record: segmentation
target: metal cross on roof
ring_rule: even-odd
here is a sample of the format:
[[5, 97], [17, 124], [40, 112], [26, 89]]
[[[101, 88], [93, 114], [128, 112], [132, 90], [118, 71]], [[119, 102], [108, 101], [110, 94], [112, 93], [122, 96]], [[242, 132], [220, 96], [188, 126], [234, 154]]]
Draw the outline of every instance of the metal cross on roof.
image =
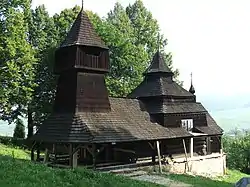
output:
[[158, 51], [160, 51], [160, 33], [158, 33], [158, 39], [157, 43], [158, 47], [157, 45], [158, 48]]
[[192, 74], [193, 76], [192, 71], [190, 75], [191, 77], [191, 86], [192, 84]]

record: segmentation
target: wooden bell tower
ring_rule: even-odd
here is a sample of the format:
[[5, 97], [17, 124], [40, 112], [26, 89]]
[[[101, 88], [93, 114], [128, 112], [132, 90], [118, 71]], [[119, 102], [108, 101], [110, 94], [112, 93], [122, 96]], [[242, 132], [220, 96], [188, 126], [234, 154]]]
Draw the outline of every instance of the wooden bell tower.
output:
[[104, 43], [95, 31], [86, 13], [82, 10], [78, 15], [72, 27], [64, 41], [57, 50], [55, 56], [55, 63], [54, 72], [59, 75], [57, 86], [56, 96], [54, 108], [54, 112], [58, 113], [85, 112], [106, 112], [110, 111], [110, 105], [108, 95], [108, 91], [105, 82], [105, 75], [109, 70], [109, 52]]

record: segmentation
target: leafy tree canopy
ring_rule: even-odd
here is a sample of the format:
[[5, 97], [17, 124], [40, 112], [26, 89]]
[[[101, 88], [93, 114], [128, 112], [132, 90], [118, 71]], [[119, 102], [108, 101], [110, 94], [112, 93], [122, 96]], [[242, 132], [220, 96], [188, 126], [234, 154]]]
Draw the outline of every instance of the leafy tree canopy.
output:
[[[0, 119], [12, 121], [22, 114], [28, 114], [30, 127], [41, 124], [52, 110], [52, 105], [54, 100], [57, 77], [53, 74], [54, 56], [55, 50], [64, 39], [77, 16], [81, 8], [77, 6], [70, 9], [66, 9], [59, 13], [51, 17], [44, 6], [39, 6], [32, 10], [30, 8], [30, 0], [6, 1], [1, 2], [0, 11], [0, 80], [1, 85], [3, 85], [0, 89]], [[158, 47], [158, 35], [160, 32], [159, 24], [153, 17], [152, 13], [144, 6], [141, 0], [136, 0], [134, 4], [124, 7], [120, 4], [116, 3], [113, 9], [103, 18], [90, 11], [86, 11], [97, 32], [103, 39], [110, 50], [110, 72], [106, 78], [107, 85], [111, 96], [125, 96], [129, 93], [142, 81], [143, 77], [142, 73], [145, 71]], [[179, 74], [178, 70], [173, 68], [171, 53], [166, 53], [167, 39], [161, 34], [160, 41], [160, 48], [165, 57], [170, 68], [174, 71], [176, 80]]]

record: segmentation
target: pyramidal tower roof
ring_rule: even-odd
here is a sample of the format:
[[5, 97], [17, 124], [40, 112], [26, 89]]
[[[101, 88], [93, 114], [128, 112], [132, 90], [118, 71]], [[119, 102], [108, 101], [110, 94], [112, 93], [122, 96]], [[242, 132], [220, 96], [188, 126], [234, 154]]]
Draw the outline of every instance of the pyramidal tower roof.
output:
[[167, 65], [162, 54], [161, 54], [159, 50], [158, 50], [153, 57], [151, 64], [144, 73], [144, 75], [152, 73], [167, 73], [171, 75], [173, 75], [173, 73]]
[[91, 22], [86, 13], [82, 8], [77, 17], [66, 37], [64, 41], [62, 43], [60, 47], [65, 47], [75, 45], [80, 45], [87, 46], [98, 47], [107, 49], [107, 47], [100, 37], [96, 32]]
[[194, 97], [194, 95], [189, 92], [176, 83], [173, 79], [174, 73], [171, 71], [166, 62], [163, 55], [161, 54], [159, 50], [155, 53], [155, 54], [152, 60], [151, 64], [144, 73], [145, 78], [144, 79], [128, 96], [128, 98], [143, 98], [150, 97], [163, 96], [180, 97], [185, 98]]

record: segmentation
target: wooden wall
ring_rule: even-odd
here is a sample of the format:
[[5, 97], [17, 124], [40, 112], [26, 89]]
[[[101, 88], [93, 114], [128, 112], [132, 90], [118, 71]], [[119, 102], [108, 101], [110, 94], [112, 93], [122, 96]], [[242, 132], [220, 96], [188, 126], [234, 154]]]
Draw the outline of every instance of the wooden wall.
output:
[[94, 47], [70, 46], [72, 47], [67, 47], [58, 49], [55, 53], [55, 64], [54, 71], [56, 74], [60, 74], [62, 72], [66, 70], [77, 68], [79, 69], [84, 68], [89, 68], [93, 70], [95, 69], [99, 70], [108, 71], [109, 67], [109, 52], [108, 50]]
[[165, 114], [164, 119], [164, 126], [169, 127], [181, 127], [181, 120], [186, 119], [193, 119], [193, 125], [196, 126], [205, 126], [207, 125], [206, 114], [202, 114], [200, 113], [198, 114]]
[[76, 74], [73, 72], [66, 72], [61, 74], [58, 80], [54, 108], [54, 112], [73, 112], [75, 111], [76, 99]]

